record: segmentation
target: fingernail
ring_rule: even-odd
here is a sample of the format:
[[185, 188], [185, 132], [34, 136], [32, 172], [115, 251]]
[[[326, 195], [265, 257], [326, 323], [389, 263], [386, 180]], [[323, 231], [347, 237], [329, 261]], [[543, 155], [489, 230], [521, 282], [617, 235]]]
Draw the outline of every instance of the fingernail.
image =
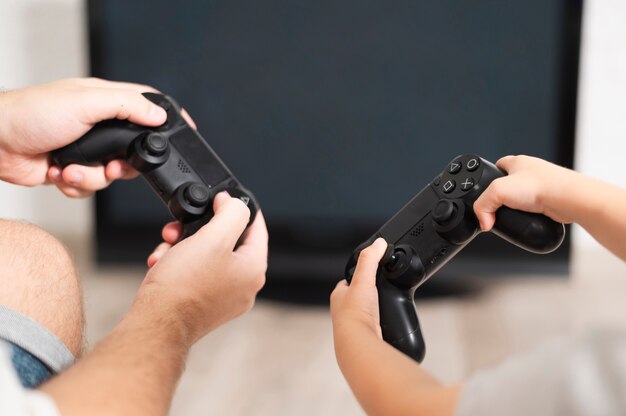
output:
[[84, 174], [83, 173], [79, 171], [76, 171], [71, 173], [69, 179], [70, 183], [75, 184], [80, 184], [84, 178]]
[[385, 244], [385, 245], [387, 244], [385, 240], [381, 237], [377, 238], [374, 242], [374, 244], [379, 244], [377, 245]]
[[162, 107], [157, 105], [153, 105], [150, 110], [149, 115], [152, 118], [159, 119], [163, 119], [167, 117], [167, 113], [166, 112]]
[[60, 180], [61, 175], [61, 171], [59, 168], [55, 167], [54, 167], [50, 169], [49, 175], [52, 180], [56, 182]]

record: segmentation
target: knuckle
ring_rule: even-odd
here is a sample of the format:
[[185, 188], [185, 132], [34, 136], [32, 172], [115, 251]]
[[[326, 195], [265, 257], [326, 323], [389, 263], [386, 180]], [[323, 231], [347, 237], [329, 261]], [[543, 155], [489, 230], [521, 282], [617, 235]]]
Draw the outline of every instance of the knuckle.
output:
[[235, 312], [236, 316], [239, 316], [244, 314], [252, 309], [255, 303], [256, 297], [252, 295], [253, 296], [245, 296], [240, 299], [237, 303], [237, 307]]
[[506, 177], [501, 177], [503, 178], [498, 178], [493, 181], [490, 186], [492, 194], [497, 197], [501, 196], [505, 192], [506, 186], [506, 182], [505, 184], [504, 180]]
[[146, 84], [140, 83], [141, 84], [136, 84], [138, 89], [142, 90], [143, 91], [154, 92], [158, 91], [155, 88], [151, 86]]
[[256, 297], [251, 297], [246, 303], [243, 313], [245, 313], [251, 310], [254, 306], [256, 301]]
[[259, 258], [256, 262], [256, 268], [255, 266], [256, 273], [265, 275], [267, 271], [268, 267], [268, 261], [267, 256], [263, 257], [258, 256], [260, 257]]
[[151, 104], [146, 100], [145, 104], [143, 98], [139, 92], [129, 89], [115, 89], [116, 99], [118, 103], [118, 119], [128, 119], [131, 115], [133, 108], [138, 108], [147, 107]]
[[266, 276], [264, 272], [259, 274], [258, 274], [254, 280], [254, 289], [255, 293], [258, 293], [264, 286], [266, 282]]
[[92, 192], [88, 192], [79, 190], [75, 188], [68, 188], [63, 187], [59, 188], [63, 194], [70, 198], [75, 199], [86, 197], [92, 194]]

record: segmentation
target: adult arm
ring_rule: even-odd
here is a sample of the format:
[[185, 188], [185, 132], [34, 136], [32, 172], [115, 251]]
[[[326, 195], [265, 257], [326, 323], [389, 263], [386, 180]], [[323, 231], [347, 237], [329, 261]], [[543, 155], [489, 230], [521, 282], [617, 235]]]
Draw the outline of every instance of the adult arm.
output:
[[242, 314], [252, 307], [257, 292], [263, 286], [267, 264], [267, 233], [262, 214], [258, 215], [241, 244], [234, 249], [249, 220], [249, 209], [240, 201], [221, 192], [216, 198], [214, 205], [215, 215], [211, 221], [196, 233], [167, 250], [150, 270], [128, 314], [105, 340], [68, 370], [42, 386], [41, 390], [50, 395], [64, 415], [83, 414], [119, 414], [150, 415], [167, 414], [174, 390], [182, 372], [189, 348], [200, 338], [218, 326]]

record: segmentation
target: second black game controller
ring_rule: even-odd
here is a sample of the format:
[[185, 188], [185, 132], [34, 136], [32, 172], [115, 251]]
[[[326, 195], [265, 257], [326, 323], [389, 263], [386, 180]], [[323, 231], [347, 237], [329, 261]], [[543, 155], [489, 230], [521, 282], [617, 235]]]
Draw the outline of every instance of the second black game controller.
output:
[[[360, 251], [382, 236], [389, 245], [379, 265], [376, 278], [379, 299], [380, 321], [383, 339], [418, 362], [424, 359], [425, 347], [413, 299], [416, 289], [463, 249], [481, 231], [472, 205], [492, 181], [507, 174], [490, 162], [475, 155], [462, 155], [453, 159], [447, 166], [445, 170], [415, 196], [371, 237], [354, 251], [346, 266], [345, 275], [349, 282], [354, 272]], [[511, 243], [531, 252], [540, 254], [549, 253], [557, 249], [563, 241], [565, 234], [564, 225], [540, 214], [530, 213], [502, 207], [496, 211], [496, 221], [492, 232]]]
[[252, 193], [245, 189], [208, 144], [195, 129], [189, 126], [181, 114], [181, 108], [173, 99], [165, 95], [153, 93], [143, 93], [146, 98], [165, 109], [167, 113], [167, 120], [163, 125], [156, 127], [145, 127], [122, 120], [109, 120], [98, 123], [80, 139], [52, 153], [53, 162], [64, 168], [70, 164], [93, 165], [103, 164], [115, 159], [126, 159], [144, 178], [159, 197], [167, 206], [173, 217], [181, 222], [183, 227], [181, 240], [193, 234], [213, 217], [213, 200], [216, 194], [225, 190], [233, 197], [238, 198], [248, 206], [251, 212], [250, 223], [254, 220], [259, 205]]

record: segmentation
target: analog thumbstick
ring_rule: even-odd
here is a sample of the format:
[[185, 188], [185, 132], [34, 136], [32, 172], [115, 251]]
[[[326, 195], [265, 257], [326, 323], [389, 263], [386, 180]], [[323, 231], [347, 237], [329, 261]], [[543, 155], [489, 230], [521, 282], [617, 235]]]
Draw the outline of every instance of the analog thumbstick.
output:
[[435, 222], [440, 225], [445, 225], [449, 223], [455, 216], [458, 210], [456, 204], [450, 200], [444, 199], [439, 201], [435, 207], [432, 212], [432, 217]]
[[193, 183], [185, 189], [184, 194], [185, 199], [189, 202], [189, 204], [195, 207], [201, 207], [207, 204], [210, 196], [209, 191], [205, 185], [197, 183]]
[[395, 250], [393, 254], [392, 254], [387, 262], [384, 267], [386, 271], [392, 273], [402, 269], [406, 266], [408, 258], [406, 252], [402, 250]]
[[143, 142], [143, 146], [146, 151], [150, 154], [156, 156], [162, 155], [166, 152], [168, 145], [167, 139], [160, 134], [156, 133], [150, 133], [144, 138]]
[[413, 247], [403, 244], [394, 247], [392, 252], [388, 256], [386, 260], [382, 265], [382, 274], [389, 282], [398, 287], [409, 288], [417, 286], [421, 282], [425, 275], [425, 270], [418, 255]]

